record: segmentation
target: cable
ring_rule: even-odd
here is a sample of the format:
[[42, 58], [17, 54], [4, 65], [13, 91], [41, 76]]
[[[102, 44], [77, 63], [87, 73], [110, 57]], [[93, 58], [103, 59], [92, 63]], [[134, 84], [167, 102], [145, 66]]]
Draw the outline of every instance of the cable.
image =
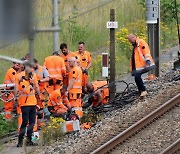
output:
[[94, 10], [104, 6], [116, 0], [112, 0], [105, 3], [102, 3], [102, 4], [90, 9], [90, 10], [85, 11], [79, 14], [64, 20], [59, 23], [63, 23], [75, 18], [79, 17], [83, 15], [93, 11]]
[[[96, 6], [79, 14], [75, 16], [69, 18], [59, 22], [61, 23], [66, 22], [72, 19], [76, 18], [92, 11], [99, 8], [104, 6], [116, 0], [110, 0], [106, 2], [101, 3], [103, 2], [96, 4], [98, 5], [93, 5]], [[35, 22], [37, 22], [45, 20], [51, 19], [55, 16], [54, 15], [47, 17], [38, 19], [34, 19]], [[79, 10], [83, 10], [87, 8], [92, 7], [92, 5], [88, 5], [90, 6], [83, 7], [78, 9], [77, 12]], [[68, 11], [64, 13], [63, 14], [63, 16], [71, 12], [72, 13], [74, 12], [72, 11]], [[62, 14], [59, 14], [60, 18], [62, 15]]]
[[22, 37], [17, 39], [18, 40], [14, 40], [14, 41], [9, 43], [2, 46], [0, 46], [0, 49], [4, 48], [12, 44], [17, 43], [17, 42], [22, 40], [28, 37], [27, 35], [26, 35]]
[[[94, 93], [98, 91], [97, 90], [105, 88], [109, 88], [109, 89], [119, 83], [124, 83], [126, 85], [124, 89], [121, 93], [116, 93], [116, 95], [114, 99], [107, 101], [109, 102], [105, 105], [101, 105], [97, 107], [94, 107], [93, 109], [95, 113], [98, 113], [110, 111], [116, 109], [121, 108], [127, 104], [128, 104], [134, 101], [137, 97], [138, 92], [135, 89], [134, 91], [135, 85], [132, 83], [128, 83], [123, 80], [119, 80], [121, 81], [116, 81], [105, 85], [100, 87], [96, 90], [90, 94], [86, 97], [87, 98], [82, 99], [86, 101], [93, 97]], [[84, 106], [82, 107], [85, 108], [86, 108], [90, 106], [91, 104], [89, 102], [85, 102]]]

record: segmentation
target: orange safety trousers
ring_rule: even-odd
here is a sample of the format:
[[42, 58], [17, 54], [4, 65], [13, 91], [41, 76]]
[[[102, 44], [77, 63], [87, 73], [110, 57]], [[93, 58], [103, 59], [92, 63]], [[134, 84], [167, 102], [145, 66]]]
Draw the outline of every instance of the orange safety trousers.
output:
[[68, 87], [68, 85], [69, 79], [67, 74], [63, 79], [63, 85], [64, 87]]
[[[17, 106], [18, 122], [18, 133], [20, 133], [20, 129], [22, 124], [22, 114], [21, 107], [19, 106]], [[37, 117], [36, 115], [36, 120], [33, 130], [35, 133], [38, 129], [37, 122]]]
[[85, 73], [83, 73], [82, 76], [82, 86], [85, 87], [88, 81], [88, 75]]
[[[14, 106], [14, 101], [10, 99], [12, 99], [14, 97], [12, 91], [8, 96], [3, 98], [5, 100], [4, 103], [4, 118], [7, 120], [12, 120], [12, 113]], [[12, 101], [7, 101], [10, 100]]]
[[58, 89], [61, 89], [62, 87], [62, 80], [61, 83], [57, 83], [58, 79], [53, 79], [53, 83], [52, 84], [48, 86], [47, 90], [48, 94], [49, 94]]
[[45, 104], [44, 106], [45, 102], [44, 104], [45, 96], [45, 92], [41, 92], [40, 96], [41, 94], [41, 99], [43, 100], [38, 100], [37, 105], [41, 108], [37, 110], [37, 123], [38, 127], [40, 127], [44, 126], [44, 110]]
[[74, 109], [75, 113], [76, 114], [77, 114], [79, 118], [82, 118], [83, 114], [82, 107], [82, 103], [81, 94], [77, 99], [77, 94], [73, 93], [75, 94], [69, 94], [69, 101], [72, 108], [73, 111]]

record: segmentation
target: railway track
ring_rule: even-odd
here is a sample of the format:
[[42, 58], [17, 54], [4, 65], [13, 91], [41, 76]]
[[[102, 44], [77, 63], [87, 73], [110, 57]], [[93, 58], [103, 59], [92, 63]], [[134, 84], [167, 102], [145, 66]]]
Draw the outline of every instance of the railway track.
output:
[[[149, 124], [156, 120], [157, 119], [161, 116], [175, 107], [175, 106], [180, 104], [180, 94], [177, 95], [162, 105], [153, 111], [143, 118], [132, 125], [116, 136], [114, 137], [110, 140], [93, 151], [92, 150], [91, 154], [99, 154], [105, 153], [111, 150], [117, 146], [118, 144], [122, 144], [123, 142], [127, 140], [134, 135], [144, 128]], [[178, 140], [162, 152], [164, 154], [168, 153], [170, 150], [172, 154], [174, 152], [175, 152], [180, 149], [180, 140]]]

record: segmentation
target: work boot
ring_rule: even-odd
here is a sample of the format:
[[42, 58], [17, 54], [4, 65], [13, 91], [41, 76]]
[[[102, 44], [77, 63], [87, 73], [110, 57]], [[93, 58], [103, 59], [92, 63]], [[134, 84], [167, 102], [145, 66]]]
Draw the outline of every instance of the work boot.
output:
[[26, 147], [27, 146], [34, 146], [35, 145], [32, 141], [31, 135], [30, 137], [27, 137]]
[[145, 97], [147, 95], [147, 91], [142, 91], [140, 95], [140, 97]]
[[18, 142], [17, 147], [22, 147], [23, 145], [23, 137], [18, 137]]

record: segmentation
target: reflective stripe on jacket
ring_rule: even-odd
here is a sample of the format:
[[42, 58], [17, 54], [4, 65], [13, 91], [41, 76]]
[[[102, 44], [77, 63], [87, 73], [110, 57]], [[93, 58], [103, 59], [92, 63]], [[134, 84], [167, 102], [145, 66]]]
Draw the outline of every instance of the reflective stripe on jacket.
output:
[[[130, 66], [132, 74], [139, 73], [144, 73], [149, 71], [150, 70], [155, 68], [155, 64], [150, 53], [150, 50], [148, 45], [144, 40], [137, 38], [136, 41], [137, 46], [134, 49], [134, 54], [135, 66], [135, 70], [132, 70], [132, 61], [131, 59]], [[148, 67], [146, 67], [146, 62], [148, 61], [150, 62], [150, 66]]]
[[25, 80], [23, 77], [25, 76], [25, 72], [22, 72], [18, 74], [16, 78], [15, 84], [17, 85], [19, 98], [18, 101], [19, 105], [22, 106], [32, 106], [37, 105], [37, 100], [35, 96], [34, 84], [38, 84], [38, 83], [37, 79], [36, 74], [33, 73], [33, 83], [29, 83], [31, 82], [29, 80]]
[[67, 74], [66, 73], [66, 68], [64, 63], [64, 59], [62, 57], [58, 56], [50, 56], [46, 58], [45, 59], [44, 66], [45, 66], [49, 73], [50, 78], [53, 78], [61, 80], [63, 79], [63, 75]]
[[82, 93], [82, 72], [81, 68], [77, 66], [78, 67], [75, 67], [72, 69], [71, 70], [69, 73], [69, 83], [71, 79], [74, 78], [75, 80], [73, 84], [73, 86], [69, 91], [69, 93]]

